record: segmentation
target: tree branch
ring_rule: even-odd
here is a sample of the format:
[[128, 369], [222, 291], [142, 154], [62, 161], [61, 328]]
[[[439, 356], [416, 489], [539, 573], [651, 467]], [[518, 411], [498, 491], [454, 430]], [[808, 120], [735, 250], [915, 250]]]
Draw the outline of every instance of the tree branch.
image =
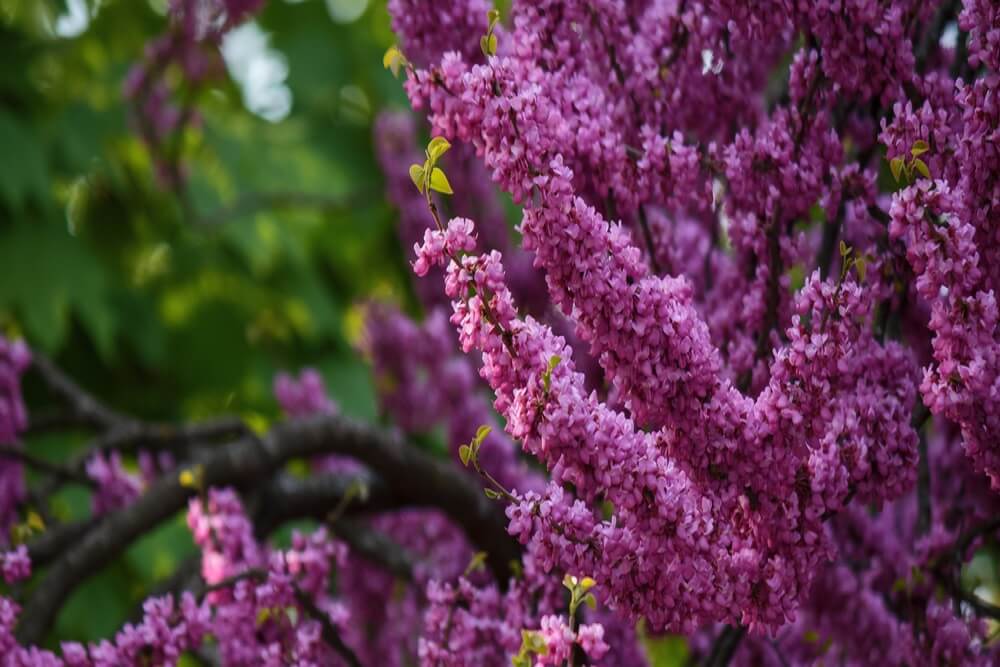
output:
[[77, 521], [57, 525], [48, 528], [27, 544], [29, 553], [33, 568], [37, 569], [47, 564], [64, 553], [75, 543], [100, 523], [101, 519], [98, 516]]
[[37, 471], [46, 473], [63, 482], [71, 482], [90, 487], [95, 486], [94, 482], [81, 471], [74, 468], [61, 465], [34, 455], [22, 448], [15, 448], [10, 446], [0, 445], [0, 458], [19, 462]]
[[[244, 488], [268, 478], [289, 460], [333, 453], [350, 456], [369, 466], [393, 491], [393, 495], [402, 505], [436, 507], [449, 515], [465, 531], [471, 542], [489, 554], [488, 562], [501, 587], [507, 582], [510, 561], [520, 557], [520, 548], [506, 532], [506, 519], [493, 503], [487, 500], [473, 480], [448, 462], [434, 459], [397, 437], [341, 416], [328, 415], [280, 424], [262, 439], [248, 437], [203, 453], [194, 461], [201, 466], [206, 487], [231, 485]], [[159, 480], [131, 505], [108, 516], [84, 536], [75, 547], [57, 559], [26, 602], [17, 629], [17, 636], [24, 645], [40, 643], [68, 595], [84, 580], [120, 555], [131, 542], [181, 510], [194, 490], [181, 484], [176, 474]]]
[[712, 648], [710, 653], [702, 663], [702, 667], [724, 667], [729, 664], [739, 645], [745, 635], [747, 630], [745, 626], [729, 626], [727, 625], [718, 636], [713, 643]]
[[366, 470], [348, 475], [329, 473], [312, 475], [302, 478], [283, 473], [276, 476], [260, 490], [254, 499], [253, 520], [257, 539], [263, 539], [282, 524], [292, 520], [307, 518], [325, 522], [330, 512], [342, 503], [353, 487], [361, 484], [365, 486], [365, 493], [353, 496], [349, 509], [350, 513], [382, 511], [399, 507], [399, 502], [393, 498], [389, 490], [381, 479]]
[[977, 525], [962, 534], [955, 544], [950, 561], [946, 567], [950, 568], [951, 572], [942, 577], [944, 585], [950, 595], [954, 598], [969, 605], [977, 615], [986, 617], [996, 620], [1000, 620], [1000, 607], [984, 600], [972, 592], [966, 591], [961, 584], [961, 575], [962, 563], [969, 548], [974, 541], [980, 537], [997, 532], [1000, 528], [1000, 518], [993, 518]]
[[[287, 474], [278, 475], [255, 498], [254, 526], [257, 538], [262, 541], [281, 524], [295, 519], [310, 518], [326, 522], [333, 534], [366, 559], [381, 566], [398, 578], [412, 580], [412, 557], [390, 538], [359, 521], [331, 514], [341, 508], [351, 515], [395, 509], [399, 506], [381, 480], [366, 471], [353, 474], [321, 474], [299, 479]], [[362, 493], [357, 492], [360, 483], [365, 488]]]
[[133, 419], [111, 409], [77, 384], [48, 358], [40, 352], [33, 351], [32, 367], [51, 391], [68, 405], [72, 412], [71, 417], [76, 423], [102, 429], [110, 429], [132, 423]]
[[413, 561], [411, 556], [398, 544], [383, 533], [373, 530], [359, 521], [342, 517], [331, 525], [332, 531], [358, 554], [367, 560], [381, 566], [394, 576], [411, 582], [413, 578]]
[[310, 596], [306, 594], [296, 586], [295, 591], [296, 599], [305, 612], [321, 624], [323, 641], [341, 656], [350, 667], [363, 667], [355, 654], [343, 641], [339, 633], [330, 620], [328, 615], [318, 608]]

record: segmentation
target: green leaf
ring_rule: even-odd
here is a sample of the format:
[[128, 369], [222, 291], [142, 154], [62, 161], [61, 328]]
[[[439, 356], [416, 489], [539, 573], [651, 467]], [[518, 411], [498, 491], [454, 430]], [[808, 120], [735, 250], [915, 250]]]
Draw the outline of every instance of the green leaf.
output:
[[32, 530], [36, 532], [41, 532], [45, 530], [45, 526], [44, 521], [40, 515], [33, 510], [29, 510], [27, 514], [26, 525]]
[[867, 267], [866, 258], [862, 256], [857, 258], [854, 263], [854, 265], [859, 277], [862, 282], [865, 280]]
[[478, 447], [492, 431], [492, 427], [488, 425], [481, 425], [477, 430], [475, 437], [475, 442]]
[[537, 631], [526, 630], [522, 630], [522, 651], [543, 654], [547, 651], [547, 646], [541, 633]]
[[847, 245], [845, 241], [841, 240], [839, 246], [839, 251], [842, 258], [849, 256], [852, 250], [850, 246]]
[[491, 56], [496, 55], [498, 43], [497, 38], [495, 34], [490, 33], [481, 37], [480, 40], [480, 44], [481, 50], [485, 56]]
[[467, 444], [462, 444], [459, 449], [459, 456], [463, 466], [468, 466], [471, 456], [472, 452], [472, 448]]
[[491, 33], [500, 19], [500, 13], [497, 9], [493, 8], [487, 13], [488, 25]]
[[453, 194], [453, 191], [447, 178], [444, 173], [440, 168], [434, 167], [431, 173], [430, 181], [429, 185], [430, 189], [446, 194]]
[[546, 370], [543, 374], [542, 378], [543, 382], [543, 386], [546, 392], [550, 391], [552, 373], [561, 361], [561, 357], [557, 355], [553, 355], [548, 362]]
[[394, 77], [398, 77], [398, 74], [401, 67], [406, 65], [407, 61], [405, 57], [396, 45], [393, 45], [388, 48], [383, 57], [383, 66], [391, 71]]
[[913, 157], [917, 157], [929, 151], [930, 149], [929, 145], [926, 141], [922, 140], [917, 140], [913, 145], [910, 152]]
[[488, 555], [487, 551], [479, 551], [474, 554], [466, 568], [465, 572], [465, 576], [468, 576], [471, 572], [483, 569]]
[[452, 147], [449, 141], [443, 137], [438, 136], [433, 138], [429, 143], [427, 149], [427, 154], [431, 165], [436, 164], [437, 160]]
[[897, 183], [900, 182], [901, 175], [903, 171], [904, 165], [904, 160], [901, 156], [894, 158], [890, 161], [890, 169], [894, 179]]
[[198, 490], [202, 488], [204, 481], [204, 468], [201, 464], [190, 468], [180, 471], [178, 479], [181, 486], [187, 488]]
[[47, 206], [51, 200], [48, 169], [43, 148], [44, 144], [30, 126], [23, 123], [13, 115], [0, 111], [0, 160], [0, 200], [7, 201], [14, 209], [21, 209], [31, 200]]
[[583, 600], [586, 605], [592, 609], [596, 609], [597, 604], [595, 596], [591, 593], [588, 593]]
[[425, 172], [423, 167], [417, 164], [413, 164], [409, 169], [409, 174], [412, 181], [419, 191], [422, 193], [424, 192], [424, 180]]
[[925, 178], [930, 179], [931, 175], [929, 168], [923, 160], [919, 158], [914, 158], [911, 164], [914, 169], [918, 172]]
[[114, 317], [115, 311], [110, 307], [111, 281], [105, 266], [85, 242], [68, 234], [64, 225], [58, 225], [45, 220], [13, 224], [0, 231], [0, 264], [4, 276], [0, 283], [0, 309], [15, 309], [31, 343], [50, 352], [62, 345], [68, 332], [71, 315], [78, 315], [103, 355], [114, 356], [114, 337], [118, 328]]
[[497, 500], [501, 498], [501, 494], [493, 489], [488, 488], [484, 488], [484, 492], [487, 498], [491, 500]]

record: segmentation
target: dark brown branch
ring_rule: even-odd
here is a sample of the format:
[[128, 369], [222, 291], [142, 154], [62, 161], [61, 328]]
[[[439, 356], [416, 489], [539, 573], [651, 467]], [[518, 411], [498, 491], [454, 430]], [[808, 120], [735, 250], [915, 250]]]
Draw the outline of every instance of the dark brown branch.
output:
[[340, 655], [350, 667], [363, 667], [355, 654], [343, 641], [339, 633], [330, 620], [328, 615], [318, 608], [310, 596], [296, 587], [295, 592], [297, 601], [306, 613], [320, 623], [322, 628], [322, 637], [325, 643]]
[[[320, 609], [309, 595], [293, 584], [296, 601], [305, 613], [319, 622], [322, 628], [322, 637], [325, 643], [342, 657], [351, 667], [361, 667], [361, 663], [351, 649], [344, 643], [336, 629], [331, 622], [328, 615]], [[258, 568], [251, 568], [211, 585], [203, 585], [197, 594], [200, 599], [209, 593], [229, 588], [244, 580], [265, 581], [268, 575], [266, 571]]]
[[227, 589], [234, 586], [241, 581], [250, 580], [258, 582], [266, 580], [268, 575], [266, 570], [259, 568], [250, 568], [212, 584], [206, 584], [203, 580], [197, 591], [194, 592], [197, 598], [201, 600], [210, 593]]
[[[186, 459], [194, 446], [205, 443], [236, 439], [251, 434], [248, 428], [240, 419], [233, 417], [222, 417], [200, 423], [177, 425], [144, 422], [131, 419], [110, 427], [107, 431], [96, 437], [84, 451], [78, 453], [64, 468], [72, 477], [85, 477], [86, 463], [99, 453], [106, 454], [113, 450], [123, 453], [130, 453], [140, 449], [155, 451], [169, 451], [179, 458]], [[44, 498], [52, 495], [68, 479], [65, 474], [54, 474], [37, 486], [37, 495]]]
[[818, 250], [815, 265], [820, 271], [820, 278], [825, 281], [829, 275], [829, 271], [833, 256], [840, 234], [840, 230], [846, 209], [846, 202], [843, 197], [833, 220], [828, 220], [823, 223], [823, 233], [819, 251]]
[[104, 429], [120, 427], [135, 420], [113, 410], [78, 385], [49, 359], [35, 350], [33, 356], [32, 367], [38, 374], [49, 389], [69, 407], [72, 419], [78, 424]]
[[996, 620], [1000, 620], [1000, 607], [984, 600], [972, 592], [966, 591], [961, 583], [961, 575], [962, 565], [969, 548], [976, 539], [1000, 531], [1000, 518], [994, 518], [975, 526], [962, 534], [955, 544], [950, 561], [945, 567], [950, 567], [951, 572], [946, 574], [942, 577], [944, 585], [950, 595], [955, 599], [968, 604], [977, 615], [986, 617]]
[[[369, 466], [393, 491], [393, 495], [402, 505], [435, 507], [447, 513], [464, 530], [472, 543], [489, 554], [488, 563], [502, 586], [507, 580], [510, 562], [520, 556], [520, 548], [506, 532], [506, 520], [496, 505], [487, 500], [475, 482], [448, 462], [432, 458], [396, 436], [341, 416], [323, 416], [279, 425], [262, 439], [249, 437], [201, 453], [196, 462], [202, 466], [204, 485], [246, 487], [268, 478], [289, 460], [333, 453], [350, 456]], [[178, 476], [167, 476], [153, 485], [131, 505], [110, 515], [55, 561], [26, 602], [17, 629], [17, 636], [25, 646], [41, 642], [66, 598], [79, 584], [117, 557], [136, 539], [180, 511], [194, 491], [180, 484]]]
[[932, 518], [931, 497], [931, 478], [927, 436], [924, 427], [931, 415], [922, 400], [918, 400], [911, 418], [911, 426], [917, 433], [919, 438], [918, 449], [917, 503], [918, 507], [916, 526], [917, 536], [924, 536], [930, 528]]
[[113, 449], [128, 451], [141, 447], [153, 449], [170, 447], [199, 440], [222, 440], [236, 438], [248, 434], [248, 429], [241, 419], [233, 417], [223, 417], [200, 423], [179, 425], [148, 423], [123, 414], [111, 408], [76, 383], [43, 354], [35, 352], [32, 366], [49, 389], [66, 404], [70, 412], [45, 419], [69, 426], [84, 425], [103, 431], [84, 458], [88, 458], [96, 451], [108, 451]]
[[364, 496], [355, 494], [348, 509], [350, 514], [381, 511], [399, 507], [399, 503], [391, 495], [389, 490], [381, 479], [368, 472], [360, 472], [349, 475], [325, 473], [302, 478], [286, 474], [279, 474], [258, 492], [254, 500], [253, 520], [258, 539], [263, 539], [283, 523], [294, 520], [308, 518], [323, 522], [327, 520], [329, 513], [341, 503], [354, 486], [362, 483], [365, 487]]
[[34, 455], [22, 448], [15, 448], [10, 446], [0, 445], [0, 458], [17, 461], [39, 472], [46, 473], [63, 482], [70, 482], [92, 487], [95, 483], [81, 471], [55, 463]]
[[368, 466], [384, 482], [399, 506], [434, 507], [444, 512], [464, 530], [471, 542], [489, 554], [487, 562], [502, 587], [510, 575], [510, 561], [520, 558], [520, 547], [506, 532], [506, 520], [500, 507], [486, 498], [478, 484], [450, 462], [433, 458], [394, 435], [386, 434], [366, 425], [335, 417], [319, 417], [284, 424], [271, 434], [279, 441], [295, 439], [300, 447], [321, 453], [332, 452], [349, 456]]
[[133, 421], [115, 428], [94, 439], [88, 450], [76, 458], [75, 465], [81, 466], [96, 453], [107, 453], [114, 450], [124, 453], [134, 452], [139, 449], [144, 449], [156, 451], [165, 450], [182, 453], [191, 445], [199, 443], [227, 441], [249, 435], [249, 429], [241, 419], [234, 417], [221, 417], [203, 422], [179, 425]]
[[100, 523], [100, 518], [94, 517], [52, 526], [48, 528], [27, 544], [32, 565], [36, 569], [42, 567], [61, 555], [75, 543]]
[[332, 523], [331, 528], [336, 537], [342, 540], [358, 554], [367, 560], [382, 567], [399, 579], [410, 581], [413, 577], [413, 561], [411, 556], [399, 545], [383, 533], [373, 530], [358, 520], [342, 518]]
[[654, 273], [658, 275], [662, 273], [662, 269], [656, 257], [656, 249], [651, 230], [645, 210], [644, 206], [639, 206], [638, 215], [640, 226], [649, 256], [649, 260]]
[[729, 626], [727, 625], [718, 636], [713, 643], [710, 653], [702, 663], [702, 667], [724, 667], [729, 664], [739, 645], [746, 633], [746, 626]]
[[780, 213], [776, 213], [771, 227], [766, 233], [768, 257], [768, 263], [770, 270], [766, 285], [765, 300], [765, 313], [764, 320], [757, 334], [754, 357], [751, 366], [737, 379], [737, 387], [744, 393], [748, 392], [752, 387], [754, 369], [759, 361], [765, 360], [772, 351], [771, 338], [772, 331], [779, 325], [779, 309], [781, 301], [781, 283], [782, 263], [780, 243], [780, 237], [781, 229], [779, 225]]
[[365, 471], [349, 475], [327, 473], [300, 478], [285, 474], [278, 475], [255, 498], [254, 526], [258, 539], [263, 540], [279, 526], [288, 521], [304, 518], [327, 522], [331, 531], [364, 558], [383, 567], [395, 576], [407, 580], [412, 578], [412, 558], [395, 542], [361, 522], [345, 516], [330, 516], [335, 512], [351, 515], [395, 509], [398, 505], [380, 479]]

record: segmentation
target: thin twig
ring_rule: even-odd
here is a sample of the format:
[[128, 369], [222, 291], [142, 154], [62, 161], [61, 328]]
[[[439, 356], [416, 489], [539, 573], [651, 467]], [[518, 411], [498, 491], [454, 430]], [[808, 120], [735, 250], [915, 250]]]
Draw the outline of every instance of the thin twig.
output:
[[295, 585], [295, 593], [297, 601], [306, 613], [321, 624], [323, 641], [340, 655], [351, 667], [362, 667], [361, 663], [354, 652], [344, 643], [338, 631], [326, 613], [319, 609], [311, 597]]
[[107, 406], [77, 384], [42, 353], [33, 351], [32, 366], [50, 390], [66, 403], [72, 412], [72, 417], [79, 424], [104, 429], [119, 427], [135, 421]]
[[713, 643], [710, 653], [702, 664], [702, 667], [724, 667], [729, 664], [739, 645], [745, 635], [747, 630], [745, 626], [729, 626], [727, 625], [718, 636]]
[[86, 486], [92, 487], [96, 486], [95, 482], [86, 475], [77, 470], [44, 459], [34, 455], [22, 448], [0, 445], [0, 458], [17, 461], [33, 469], [50, 475], [62, 481], [80, 484]]

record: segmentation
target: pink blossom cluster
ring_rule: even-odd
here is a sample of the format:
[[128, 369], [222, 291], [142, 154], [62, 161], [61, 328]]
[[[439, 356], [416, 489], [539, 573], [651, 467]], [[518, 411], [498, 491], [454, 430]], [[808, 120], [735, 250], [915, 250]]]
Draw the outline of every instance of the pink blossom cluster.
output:
[[[660, 627], [689, 631], [704, 622], [742, 623], [775, 633], [806, 598], [816, 571], [838, 552], [823, 523], [854, 499], [879, 504], [910, 492], [917, 477], [917, 434], [912, 423], [923, 351], [885, 340], [884, 311], [914, 309], [895, 316], [919, 319], [921, 304], [909, 305], [897, 295], [906, 270], [888, 244], [900, 236], [896, 201], [888, 236], [880, 221], [890, 218], [868, 156], [874, 124], [856, 111], [862, 104], [896, 104], [887, 132], [908, 122], [905, 101], [913, 90], [927, 110], [947, 94], [947, 48], [933, 73], [918, 75], [914, 25], [930, 23], [933, 8], [921, 3], [643, 3], [666, 19], [655, 24], [665, 80], [678, 69], [673, 54], [715, 22], [733, 52], [762, 37], [793, 52], [787, 99], [730, 134], [707, 131], [682, 115], [654, 118], [663, 109], [627, 83], [650, 23], [632, 19], [628, 2], [516, 4], [507, 46], [481, 64], [453, 50], [405, 82], [414, 109], [427, 111], [433, 133], [474, 147], [496, 183], [525, 207], [519, 230], [545, 276], [551, 301], [571, 318], [613, 387], [606, 402], [581, 387], [565, 343], [532, 317], [520, 318], [497, 251], [468, 254], [475, 241], [472, 222], [460, 217], [425, 235], [412, 266], [419, 276], [443, 265], [462, 349], [478, 351], [508, 433], [545, 464], [553, 479], [547, 492], [525, 494], [508, 509], [511, 531], [536, 551], [544, 569], [584, 571], [611, 585], [599, 591], [613, 607]], [[948, 267], [972, 287], [982, 284], [977, 272], [964, 269], [996, 245], [981, 220], [995, 209], [994, 135], [995, 83], [990, 73], [970, 84], [959, 80], [943, 121], [932, 125], [955, 149], [931, 143], [928, 165], [963, 174], [947, 221], [971, 221]], [[949, 402], [960, 388], [976, 413], [947, 412], [929, 396], [927, 375], [919, 391], [932, 411], [960, 422], [972, 457], [988, 458], [993, 380], [995, 309], [982, 293], [964, 316], [931, 314], [929, 331], [966, 319], [981, 325], [960, 344], [964, 358], [949, 365], [980, 381], [949, 387]], [[956, 292], [941, 274], [922, 278], [923, 264], [913, 266], [919, 297], [931, 304]], [[701, 82], [711, 87], [730, 61], [707, 48]], [[889, 144], [889, 158], [910, 154], [926, 123]], [[951, 155], [975, 154], [986, 169], [955, 170]], [[652, 247], [640, 250], [642, 216], [653, 222]], [[654, 259], [694, 275], [657, 275]], [[794, 286], [785, 270], [806, 266], [804, 286]], [[845, 148], [844, 139], [868, 133], [859, 154]], [[729, 253], [718, 252], [718, 217], [722, 217]], [[685, 248], [665, 249], [684, 224]], [[853, 243], [835, 257], [837, 233]], [[808, 35], [800, 49], [791, 42], [798, 30]], [[804, 227], [819, 212], [826, 225]], [[683, 19], [703, 11], [701, 26]], [[922, 279], [936, 292], [919, 293]]]
[[[19, 434], [27, 428], [27, 412], [21, 393], [21, 377], [31, 363], [31, 353], [23, 341], [12, 341], [0, 336], [0, 447], [20, 447], [18, 440]], [[17, 520], [17, 506], [23, 498], [25, 492], [23, 476], [23, 466], [15, 459], [4, 457], [0, 459], [0, 545], [5, 544], [10, 526]]]
[[120, 453], [115, 450], [106, 455], [98, 452], [87, 462], [85, 468], [87, 476], [91, 479], [95, 486], [95, 491], [92, 497], [92, 510], [94, 515], [101, 515], [126, 506], [139, 496], [142, 490], [142, 482], [137, 476], [127, 471], [123, 466]]
[[158, 664], [176, 664], [183, 652], [201, 645], [210, 627], [210, 613], [207, 607], [199, 603], [193, 594], [185, 593], [178, 602], [171, 596], [149, 599], [144, 602], [142, 620], [135, 624], [127, 624], [112, 641], [106, 640], [87, 646], [77, 642], [61, 642], [61, 658], [52, 652], [35, 647], [23, 648], [17, 644], [13, 631], [20, 609], [18, 605], [8, 598], [0, 596], [0, 655], [5, 666], [62, 667], [117, 667], [121, 665], [138, 665], [148, 660]]
[[425, 617], [426, 628], [419, 645], [420, 664], [425, 666], [460, 667], [471, 664], [487, 667], [505, 667], [520, 653], [525, 631], [535, 634], [541, 640], [544, 650], [531, 655], [534, 665], [563, 665], [577, 646], [587, 657], [588, 663], [600, 667], [645, 667], [649, 664], [637, 645], [635, 628], [605, 608], [586, 609], [586, 620], [576, 624], [567, 617], [562, 587], [555, 578], [539, 567], [529, 552], [523, 559], [523, 570], [503, 592], [494, 584], [478, 585], [469, 577], [463, 576], [452, 582], [433, 581], [427, 588], [429, 603]]

